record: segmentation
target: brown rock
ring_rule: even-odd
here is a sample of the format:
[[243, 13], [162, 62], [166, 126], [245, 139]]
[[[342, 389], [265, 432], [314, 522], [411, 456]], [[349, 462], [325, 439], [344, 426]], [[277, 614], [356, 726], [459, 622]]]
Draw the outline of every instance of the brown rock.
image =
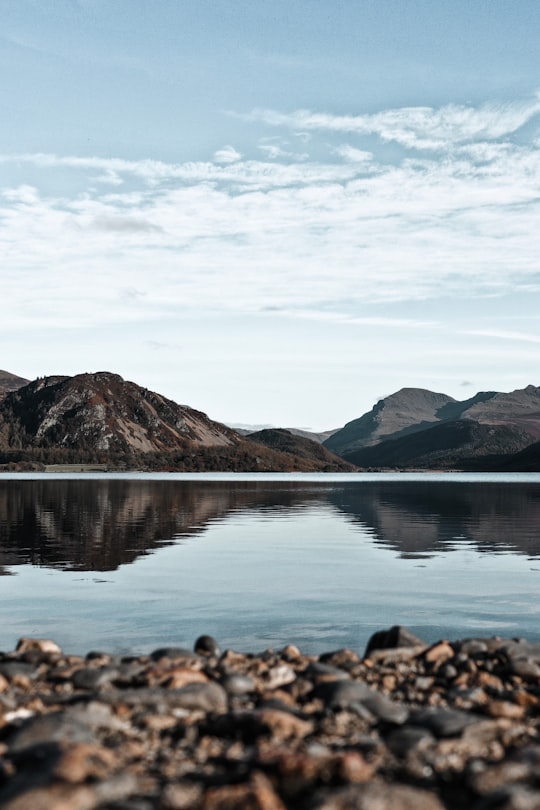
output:
[[424, 654], [424, 659], [429, 663], [434, 663], [441, 664], [449, 659], [454, 657], [454, 651], [449, 643], [445, 641], [441, 641], [430, 647]]
[[282, 741], [293, 738], [300, 739], [305, 737], [314, 731], [314, 727], [313, 723], [303, 720], [288, 712], [275, 709], [262, 709], [254, 713], [264, 727], [270, 731], [272, 738], [276, 741]]
[[62, 650], [53, 640], [21, 637], [19, 640], [16, 647], [16, 652], [21, 653], [37, 650], [39, 652], [46, 654], [62, 655]]
[[277, 794], [268, 778], [256, 770], [252, 775], [248, 783], [208, 789], [202, 803], [202, 810], [286, 810], [285, 806]]
[[498, 700], [490, 700], [483, 709], [490, 716], [496, 718], [506, 718], [520, 720], [525, 716], [525, 709], [524, 707], [508, 701]]
[[80, 743], [68, 746], [66, 745], [52, 772], [53, 777], [74, 784], [82, 782], [89, 778], [104, 779], [112, 770], [117, 762], [117, 758], [111, 749], [96, 745]]
[[363, 785], [353, 786], [345, 789], [318, 791], [309, 807], [309, 810], [445, 810], [437, 796], [426, 791], [397, 784], [387, 785], [375, 781]]

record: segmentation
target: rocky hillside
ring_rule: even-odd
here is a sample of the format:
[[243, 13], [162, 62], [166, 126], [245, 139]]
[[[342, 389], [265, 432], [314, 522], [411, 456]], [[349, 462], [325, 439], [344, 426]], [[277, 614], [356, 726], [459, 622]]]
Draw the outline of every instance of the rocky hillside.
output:
[[398, 438], [427, 429], [442, 421], [459, 419], [467, 409], [478, 402], [484, 402], [495, 396], [494, 392], [480, 393], [468, 400], [460, 402], [445, 394], [417, 388], [403, 388], [397, 392], [378, 401], [371, 411], [348, 423], [340, 430], [335, 432], [323, 443], [327, 448], [343, 456], [347, 456], [360, 448], [378, 444], [379, 442]]
[[23, 386], [28, 384], [29, 380], [3, 370], [0, 370], [0, 400], [9, 392], [14, 391]]
[[[208, 418], [204, 413], [176, 403], [155, 392], [150, 391], [109, 372], [99, 372], [71, 377], [60, 376], [41, 378], [5, 395], [0, 402], [0, 464], [74, 464], [101, 463], [113, 468], [165, 469], [169, 470], [316, 471], [328, 469], [328, 457], [321, 458], [321, 447], [315, 444], [317, 452], [303, 454], [265, 447], [241, 436], [235, 431]], [[334, 458], [335, 469], [351, 469], [350, 464]]]
[[325, 448], [318, 442], [293, 433], [286, 429], [266, 429], [249, 434], [248, 439], [276, 451], [288, 453], [307, 462], [319, 462], [325, 466], [325, 471], [333, 472], [354, 471], [354, 466], [346, 462]]
[[41, 378], [7, 395], [0, 408], [0, 441], [4, 447], [19, 448], [32, 447], [56, 447], [69, 449], [129, 452], [152, 452], [184, 446], [186, 440], [204, 446], [229, 445], [237, 443], [239, 439], [235, 432], [209, 419], [205, 414], [175, 403], [134, 383], [125, 381], [118, 375], [105, 372], [83, 374], [72, 377], [53, 377]]
[[[325, 442], [325, 446], [357, 465], [367, 467], [488, 469], [497, 469], [540, 438], [540, 388], [531, 386], [508, 393], [480, 392], [470, 399], [460, 402], [446, 396], [421, 389], [403, 389], [393, 395], [378, 402], [370, 412], [351, 422]], [[532, 455], [527, 463], [534, 465]], [[515, 461], [519, 468], [520, 458]]]

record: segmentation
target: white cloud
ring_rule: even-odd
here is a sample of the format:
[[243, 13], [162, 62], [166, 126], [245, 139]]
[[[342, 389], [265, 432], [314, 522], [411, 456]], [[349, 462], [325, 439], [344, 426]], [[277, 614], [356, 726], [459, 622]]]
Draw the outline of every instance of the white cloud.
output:
[[218, 150], [214, 154], [214, 161], [219, 164], [228, 164], [236, 162], [240, 160], [242, 156], [233, 146], [227, 145]]
[[[457, 149], [438, 158], [404, 159], [392, 166], [378, 161], [376, 155], [347, 144], [326, 144], [327, 159], [305, 161], [294, 157], [255, 160], [238, 157], [229, 163], [207, 162], [166, 163], [162, 161], [38, 154], [4, 155], [0, 159], [33, 181], [2, 190], [0, 201], [0, 251], [3, 257], [4, 327], [29, 324], [97, 324], [167, 318], [202, 308], [218, 312], [283, 312], [292, 317], [327, 319], [344, 325], [426, 327], [426, 321], [375, 323], [354, 313], [371, 303], [467, 295], [502, 295], [513, 290], [539, 291], [540, 148], [534, 143], [466, 143], [472, 133], [508, 132], [531, 113], [532, 103], [500, 109], [495, 105], [473, 109], [449, 108], [412, 115], [409, 109], [379, 113], [380, 120], [400, 119], [413, 132], [450, 132]], [[59, 187], [74, 190], [53, 196], [49, 179], [62, 171], [70, 180]], [[95, 188], [96, 172], [119, 181], [115, 189]], [[285, 146], [270, 137], [265, 145]], [[125, 295], [128, 289], [137, 289], [138, 296]], [[343, 161], [331, 159], [336, 150]]]
[[540, 98], [536, 96], [528, 101], [503, 104], [487, 104], [477, 107], [450, 104], [437, 109], [429, 107], [410, 107], [386, 110], [378, 113], [359, 115], [339, 115], [302, 110], [287, 113], [266, 109], [255, 109], [249, 114], [239, 116], [245, 120], [260, 121], [272, 126], [311, 131], [318, 130], [339, 133], [354, 133], [360, 135], [377, 135], [384, 141], [394, 141], [408, 148], [438, 150], [473, 141], [488, 141], [510, 135], [518, 130], [540, 112]]
[[373, 153], [368, 151], [358, 149], [348, 144], [342, 144], [333, 151], [339, 156], [348, 161], [360, 163], [367, 163], [374, 159]]

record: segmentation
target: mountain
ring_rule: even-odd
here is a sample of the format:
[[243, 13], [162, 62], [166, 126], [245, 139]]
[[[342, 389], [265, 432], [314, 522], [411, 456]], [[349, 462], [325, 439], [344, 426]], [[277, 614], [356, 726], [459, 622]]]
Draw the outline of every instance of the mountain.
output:
[[325, 472], [354, 471], [354, 466], [345, 462], [339, 457], [323, 447], [320, 443], [296, 434], [289, 430], [283, 429], [265, 429], [249, 434], [248, 438], [252, 441], [274, 450], [291, 454], [300, 459], [311, 462], [319, 462], [325, 466]]
[[[235, 431], [208, 418], [206, 414], [175, 402], [112, 373], [98, 372], [71, 377], [59, 376], [41, 378], [6, 394], [0, 402], [0, 464], [105, 464], [113, 468], [168, 469], [172, 470], [303, 471], [325, 470], [329, 463], [327, 457], [321, 460], [316, 453], [298, 456], [291, 452], [270, 449], [241, 436]], [[334, 458], [334, 464], [351, 470], [350, 464]]]
[[391, 395], [378, 401], [371, 411], [345, 425], [342, 429], [335, 432], [323, 443], [325, 447], [343, 456], [347, 456], [359, 448], [375, 445], [382, 441], [397, 438], [424, 430], [441, 421], [459, 418], [465, 410], [478, 402], [484, 402], [495, 396], [494, 392], [480, 393], [470, 399], [460, 402], [445, 394], [417, 388], [404, 388]]
[[248, 436], [263, 430], [285, 430], [292, 434], [306, 438], [321, 444], [339, 429], [336, 429], [319, 432], [310, 431], [305, 429], [292, 427], [282, 428], [277, 428], [273, 425], [266, 424], [264, 425], [252, 425], [228, 423], [228, 426], [235, 430], [241, 435]]
[[14, 391], [23, 386], [28, 384], [29, 380], [18, 376], [4, 370], [0, 370], [0, 400], [9, 392]]
[[414, 388], [405, 388], [378, 402], [370, 412], [351, 422], [327, 440], [324, 445], [352, 463], [364, 467], [492, 469], [497, 468], [540, 438], [540, 389], [531, 385], [509, 393], [481, 392], [471, 398], [461, 402], [445, 395]]

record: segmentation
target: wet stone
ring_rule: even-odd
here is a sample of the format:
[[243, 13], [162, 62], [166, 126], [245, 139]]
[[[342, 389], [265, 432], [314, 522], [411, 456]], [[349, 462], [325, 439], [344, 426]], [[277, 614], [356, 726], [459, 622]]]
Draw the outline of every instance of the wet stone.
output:
[[238, 674], [227, 674], [221, 680], [221, 684], [229, 696], [230, 695], [237, 696], [247, 694], [254, 691], [256, 687], [254, 679], [250, 675]]
[[196, 641], [194, 647], [195, 653], [206, 656], [219, 656], [221, 652], [216, 639], [208, 635], [201, 635]]
[[426, 646], [425, 642], [405, 627], [399, 625], [395, 625], [388, 629], [376, 632], [370, 637], [364, 653], [364, 658], [368, 658], [372, 651], [393, 648]]
[[119, 674], [117, 667], [103, 666], [105, 667], [92, 668], [90, 667], [81, 669], [75, 672], [72, 679], [73, 684], [77, 688], [92, 690], [106, 686], [112, 682]]
[[429, 707], [411, 711], [409, 718], [410, 724], [421, 726], [430, 730], [435, 736], [440, 738], [460, 735], [465, 728], [484, 719], [482, 716], [467, 713], [463, 711], [452, 709], [433, 707]]

